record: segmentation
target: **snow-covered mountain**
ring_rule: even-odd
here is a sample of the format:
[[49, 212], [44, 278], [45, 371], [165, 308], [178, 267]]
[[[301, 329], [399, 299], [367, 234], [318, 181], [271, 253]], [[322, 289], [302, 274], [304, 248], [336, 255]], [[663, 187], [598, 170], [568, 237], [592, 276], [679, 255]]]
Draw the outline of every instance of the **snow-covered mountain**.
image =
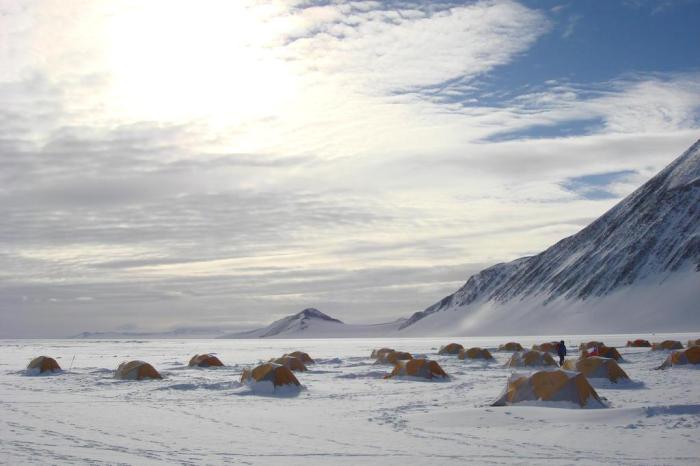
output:
[[466, 333], [523, 333], [600, 331], [671, 330], [700, 330], [700, 198], [700, 140], [676, 160], [598, 219], [576, 234], [560, 241], [540, 254], [492, 266], [469, 278], [459, 290], [424, 310], [414, 314], [401, 325], [401, 334]]
[[343, 337], [362, 337], [383, 336], [396, 332], [398, 328], [404, 321], [403, 319], [388, 323], [371, 325], [362, 325], [346, 324], [314, 308], [308, 308], [296, 314], [282, 318], [263, 328], [254, 330], [226, 335], [221, 338], [320, 338]]

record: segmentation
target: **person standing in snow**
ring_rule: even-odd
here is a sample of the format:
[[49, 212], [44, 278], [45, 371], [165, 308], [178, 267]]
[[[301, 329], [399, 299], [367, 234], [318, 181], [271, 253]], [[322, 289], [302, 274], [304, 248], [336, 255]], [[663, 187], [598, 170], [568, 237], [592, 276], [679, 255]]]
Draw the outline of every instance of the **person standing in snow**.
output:
[[557, 350], [559, 358], [559, 361], [560, 367], [563, 366], [564, 360], [567, 353], [567, 351], [564, 340], [561, 340], [558, 345]]

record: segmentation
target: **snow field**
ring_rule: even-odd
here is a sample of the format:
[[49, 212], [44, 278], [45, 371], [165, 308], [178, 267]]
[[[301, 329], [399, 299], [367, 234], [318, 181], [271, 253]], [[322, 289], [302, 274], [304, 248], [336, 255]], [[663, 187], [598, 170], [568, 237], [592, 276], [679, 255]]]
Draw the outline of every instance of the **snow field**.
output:
[[[512, 370], [502, 368], [510, 354], [495, 350], [501, 342], [520, 341], [526, 347], [561, 336], [532, 337], [376, 339], [252, 340], [28, 340], [0, 341], [0, 464], [90, 463], [95, 464], [270, 464], [284, 460], [284, 464], [528, 464], [536, 463], [561, 464], [700, 464], [700, 393], [697, 389], [700, 373], [695, 367], [655, 371], [669, 352], [619, 348], [632, 383], [616, 384], [596, 379], [589, 380], [611, 407], [607, 409], [582, 409], [542, 403], [504, 407], [489, 406], [502, 391]], [[296, 349], [306, 351], [318, 362], [297, 376], [305, 388], [298, 393], [261, 393], [238, 383], [243, 368]], [[392, 367], [376, 365], [369, 357], [371, 350], [382, 345], [436, 359], [451, 377], [449, 381], [383, 380]], [[153, 364], [165, 379], [137, 382], [113, 379], [113, 371], [121, 361], [139, 358]], [[497, 363], [459, 360], [456, 356], [437, 356], [439, 347], [450, 342], [492, 349]], [[637, 335], [564, 336], [573, 358], [579, 342], [596, 339], [618, 347], [637, 336], [655, 341], [671, 338], [685, 341], [697, 335]], [[55, 357], [65, 372], [46, 376], [28, 376], [23, 369], [32, 357], [43, 354]], [[214, 351], [226, 367], [205, 369], [186, 366], [191, 355]]]

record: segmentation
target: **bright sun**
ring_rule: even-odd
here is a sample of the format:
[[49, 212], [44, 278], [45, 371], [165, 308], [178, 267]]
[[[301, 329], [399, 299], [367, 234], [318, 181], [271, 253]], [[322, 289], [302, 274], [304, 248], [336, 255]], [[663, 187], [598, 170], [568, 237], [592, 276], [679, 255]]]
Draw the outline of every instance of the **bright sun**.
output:
[[134, 3], [114, 11], [109, 17], [106, 33], [106, 58], [111, 80], [111, 103], [126, 116], [143, 120], [174, 121], [197, 119], [206, 119], [207, 123], [216, 126], [273, 117], [288, 107], [297, 90], [298, 81], [290, 63], [275, 54], [275, 47], [284, 31], [285, 24], [274, 18], [274, 7], [252, 8], [241, 2], [207, 2], [206, 5], [162, 0]]

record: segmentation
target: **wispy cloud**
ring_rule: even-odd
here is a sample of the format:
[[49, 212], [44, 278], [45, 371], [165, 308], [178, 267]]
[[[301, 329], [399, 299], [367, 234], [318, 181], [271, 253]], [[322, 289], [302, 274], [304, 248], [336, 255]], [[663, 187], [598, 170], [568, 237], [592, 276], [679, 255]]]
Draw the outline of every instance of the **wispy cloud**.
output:
[[[564, 76], [522, 88], [488, 90], [483, 84], [504, 65], [516, 62], [555, 28], [556, 16], [513, 2], [478, 1], [466, 4], [412, 2], [302, 3], [213, 2], [204, 7], [190, 3], [156, 2], [126, 4], [42, 2], [5, 6], [0, 18], [0, 239], [0, 336], [74, 333], [72, 321], [84, 322], [87, 330], [111, 329], [127, 323], [145, 328], [186, 326], [194, 308], [203, 324], [221, 322], [232, 328], [260, 323], [303, 306], [318, 306], [348, 321], [391, 318], [418, 310], [451, 290], [481, 266], [535, 252], [582, 227], [697, 138], [700, 80], [696, 72], [630, 74], [605, 82], [576, 82]], [[592, 175], [626, 173], [600, 186], [606, 196], [590, 195]]]

